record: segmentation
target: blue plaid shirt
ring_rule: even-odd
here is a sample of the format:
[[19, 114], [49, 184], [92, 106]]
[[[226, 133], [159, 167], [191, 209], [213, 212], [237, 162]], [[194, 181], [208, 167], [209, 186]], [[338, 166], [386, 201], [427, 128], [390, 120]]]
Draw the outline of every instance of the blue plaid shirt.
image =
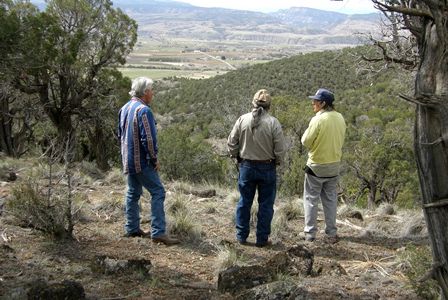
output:
[[118, 136], [121, 141], [121, 151], [123, 170], [124, 174], [137, 174], [150, 165], [154, 166], [157, 161], [158, 146], [157, 145], [157, 136], [156, 123], [151, 108], [140, 99], [136, 97], [134, 97], [120, 109], [119, 116]]

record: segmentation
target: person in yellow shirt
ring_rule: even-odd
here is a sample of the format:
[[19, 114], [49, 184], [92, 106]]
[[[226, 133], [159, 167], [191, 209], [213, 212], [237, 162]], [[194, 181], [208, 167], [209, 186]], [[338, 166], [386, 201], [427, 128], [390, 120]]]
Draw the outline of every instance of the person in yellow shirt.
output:
[[303, 199], [304, 203], [305, 221], [304, 231], [305, 235], [305, 240], [311, 242], [315, 240], [317, 231], [318, 202], [321, 200], [325, 217], [325, 231], [328, 243], [336, 243], [338, 240], [336, 222], [337, 200], [337, 185], [339, 178], [339, 171], [341, 162], [342, 148], [345, 137], [346, 125], [343, 117], [339, 112], [335, 111], [334, 102], [334, 94], [330, 91], [321, 87], [314, 96], [309, 96], [312, 100], [313, 111], [317, 114], [311, 120], [301, 139], [302, 144], [308, 149], [308, 158], [305, 169], [304, 192]]

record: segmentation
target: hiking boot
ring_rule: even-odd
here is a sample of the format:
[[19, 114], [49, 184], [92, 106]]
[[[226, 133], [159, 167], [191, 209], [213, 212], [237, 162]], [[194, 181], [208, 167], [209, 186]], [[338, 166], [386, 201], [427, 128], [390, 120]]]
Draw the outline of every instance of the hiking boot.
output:
[[245, 240], [237, 240], [240, 245], [248, 245], [248, 242]]
[[299, 239], [304, 240], [307, 242], [314, 242], [315, 240], [315, 236], [311, 234], [303, 232], [299, 233]]
[[305, 236], [305, 238], [304, 238], [306, 242], [314, 242], [315, 241], [315, 237], [311, 236]]
[[339, 242], [339, 238], [336, 234], [335, 236], [326, 236], [324, 240], [326, 243], [330, 244], [334, 244]]
[[164, 234], [156, 237], [154, 237], [152, 239], [152, 241], [158, 243], [162, 243], [169, 246], [169, 245], [173, 245], [181, 243], [180, 242], [179, 240], [168, 236], [169, 235]]
[[268, 246], [271, 246], [272, 244], [273, 243], [269, 240], [262, 242], [256, 242], [255, 246], [260, 248]]
[[130, 233], [126, 233], [122, 236], [127, 238], [136, 237], [148, 237], [148, 233], [143, 231], [144, 230], [139, 229], [138, 231]]

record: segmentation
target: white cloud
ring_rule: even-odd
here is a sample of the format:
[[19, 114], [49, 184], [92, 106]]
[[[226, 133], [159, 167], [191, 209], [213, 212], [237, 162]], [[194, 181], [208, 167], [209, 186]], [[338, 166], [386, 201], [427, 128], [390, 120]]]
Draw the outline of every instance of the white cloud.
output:
[[336, 11], [349, 14], [358, 13], [366, 13], [375, 12], [371, 0], [345, 0], [341, 1], [321, 0], [267, 0], [263, 1], [257, 0], [177, 0], [179, 1], [186, 2], [196, 6], [209, 7], [219, 7], [237, 9], [256, 11], [270, 12], [282, 9], [287, 9], [291, 7], [307, 7], [325, 10]]

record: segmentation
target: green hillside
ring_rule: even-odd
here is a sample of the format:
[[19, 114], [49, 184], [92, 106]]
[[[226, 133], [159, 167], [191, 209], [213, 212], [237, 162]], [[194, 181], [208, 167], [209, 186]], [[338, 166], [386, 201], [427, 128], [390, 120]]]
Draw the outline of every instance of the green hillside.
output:
[[366, 74], [360, 74], [356, 69], [356, 55], [362, 48], [356, 49], [346, 49], [338, 51], [317, 52], [274, 61], [269, 63], [256, 65], [240, 70], [229, 72], [224, 75], [205, 80], [197, 80], [179, 79], [177, 89], [170, 89], [159, 96], [159, 109], [161, 113], [172, 111], [180, 112], [185, 108], [179, 105], [179, 97], [182, 104], [190, 103], [192, 110], [197, 110], [193, 107], [198, 104], [205, 104], [211, 102], [220, 106], [220, 102], [233, 103], [243, 99], [249, 99], [258, 88], [265, 87], [274, 95], [290, 95], [302, 98], [321, 86], [325, 86], [337, 93], [350, 89], [355, 89], [372, 83]]
[[[350, 104], [349, 110], [360, 108], [360, 100], [353, 104], [344, 96], [356, 97], [356, 93], [351, 92], [367, 87], [373, 87], [366, 90], [370, 98], [374, 95], [378, 94], [395, 97], [400, 90], [401, 85], [392, 87], [386, 84], [395, 78], [391, 71], [381, 73], [374, 76], [370, 73], [359, 70], [358, 58], [361, 52], [367, 52], [366, 47], [336, 51], [317, 52], [274, 61], [269, 63], [256, 65], [204, 80], [175, 79], [174, 89], [171, 80], [168, 87], [161, 85], [157, 98], [156, 109], [161, 114], [169, 113], [177, 117], [194, 113], [193, 123], [198, 123], [202, 126], [218, 119], [224, 122], [231, 115], [232, 119], [236, 119], [238, 115], [248, 110], [252, 96], [260, 88], [267, 88], [274, 97], [285, 96], [301, 100], [308, 99], [307, 95], [313, 94], [320, 87], [325, 87], [333, 91], [337, 96], [337, 105]], [[373, 85], [380, 85], [385, 84], [387, 88], [376, 91]], [[377, 104], [367, 103], [365, 109]], [[184, 117], [179, 119], [184, 123]]]
[[[213, 152], [210, 146], [202, 142], [206, 139], [220, 139], [221, 146], [225, 148], [225, 140], [238, 116], [249, 111], [252, 95], [260, 88], [267, 88], [273, 96], [272, 112], [281, 122], [290, 145], [286, 160], [280, 171], [280, 191], [289, 194], [298, 194], [302, 192], [303, 168], [306, 158], [306, 151], [301, 146], [299, 140], [313, 114], [307, 96], [313, 94], [320, 86], [334, 90], [336, 97], [336, 107], [344, 116], [348, 124], [347, 138], [344, 156], [345, 163], [344, 174], [341, 185], [341, 195], [348, 201], [365, 205], [369, 198], [371, 204], [378, 204], [383, 201], [400, 203], [409, 206], [415, 202], [418, 194], [412, 148], [413, 107], [398, 99], [398, 93], [405, 93], [410, 87], [410, 75], [393, 69], [376, 72], [363, 71], [363, 66], [357, 57], [370, 50], [367, 46], [358, 48], [312, 53], [252, 66], [206, 80], [178, 79], [172, 78], [159, 83], [155, 109], [161, 115], [170, 117], [170, 129], [161, 130], [161, 153], [164, 164], [171, 165], [175, 163], [173, 174], [168, 173], [168, 177], [201, 180], [219, 179], [231, 183], [236, 175], [228, 159], [208, 154], [206, 160], [203, 153]], [[189, 146], [186, 157], [179, 156], [179, 148]], [[197, 162], [183, 167], [185, 171], [180, 174], [180, 166], [193, 160]], [[208, 171], [201, 170], [199, 174], [192, 170], [205, 165]], [[168, 133], [176, 134], [176, 144]], [[201, 145], [202, 149], [198, 150], [191, 144]], [[178, 159], [173, 160], [174, 148]], [[196, 158], [197, 153], [201, 153], [202, 159]]]

